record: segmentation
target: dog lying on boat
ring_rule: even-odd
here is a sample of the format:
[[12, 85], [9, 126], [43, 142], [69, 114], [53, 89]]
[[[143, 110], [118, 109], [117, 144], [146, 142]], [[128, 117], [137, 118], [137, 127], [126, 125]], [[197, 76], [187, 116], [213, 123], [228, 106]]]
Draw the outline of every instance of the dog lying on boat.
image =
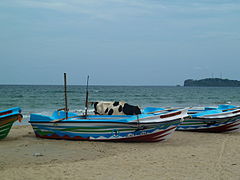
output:
[[114, 101], [116, 102], [108, 101], [101, 101], [97, 102], [92, 102], [92, 103], [94, 106], [94, 112], [95, 114], [104, 115], [134, 115], [141, 114], [141, 111], [139, 107], [137, 106], [130, 105], [125, 102], [121, 101]]

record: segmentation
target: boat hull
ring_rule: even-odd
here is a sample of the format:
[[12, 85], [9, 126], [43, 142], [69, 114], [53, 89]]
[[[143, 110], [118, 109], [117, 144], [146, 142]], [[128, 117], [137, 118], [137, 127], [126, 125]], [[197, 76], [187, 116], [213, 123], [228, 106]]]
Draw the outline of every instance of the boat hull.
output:
[[20, 120], [22, 119], [22, 115], [19, 113], [21, 112], [20, 108], [11, 108], [13, 109], [3, 110], [5, 111], [0, 111], [0, 140], [5, 138], [9, 133], [12, 126], [15, 121]]
[[222, 133], [223, 132], [232, 132], [239, 131], [240, 129], [240, 115], [238, 115], [238, 116], [226, 118], [188, 118], [183, 121], [177, 128], [177, 130], [186, 131], [208, 132]]
[[31, 114], [29, 122], [32, 126], [36, 136], [41, 138], [56, 139], [77, 140], [100, 141], [139, 142], [154, 142], [166, 140], [170, 137], [182, 121], [187, 115], [187, 109], [182, 109], [175, 112], [170, 112], [163, 114], [157, 114], [123, 115], [96, 115], [80, 116], [74, 113], [68, 113], [68, 118], [66, 118], [66, 113], [62, 111], [55, 111], [52, 116], [46, 116], [38, 114]]
[[113, 141], [148, 142], [154, 142], [166, 140], [170, 137], [177, 127], [182, 121], [182, 118], [176, 119], [164, 122], [142, 123], [132, 122], [128, 123], [114, 122], [95, 122], [90, 120], [86, 120], [81, 122], [72, 122], [62, 121], [54, 123], [50, 122], [30, 122], [33, 128], [36, 136], [41, 138], [56, 139], [78, 140], [99, 141]]
[[168, 122], [169, 123], [158, 123], [150, 124], [142, 126], [128, 124], [106, 123], [90, 123], [92, 122], [84, 123], [58, 123], [54, 124], [50, 123], [31, 123], [34, 130], [36, 136], [41, 138], [56, 139], [78, 140], [99, 141], [120, 141], [143, 142], [153, 142], [162, 141], [168, 139], [172, 134], [181, 122], [181, 118], [177, 120]]

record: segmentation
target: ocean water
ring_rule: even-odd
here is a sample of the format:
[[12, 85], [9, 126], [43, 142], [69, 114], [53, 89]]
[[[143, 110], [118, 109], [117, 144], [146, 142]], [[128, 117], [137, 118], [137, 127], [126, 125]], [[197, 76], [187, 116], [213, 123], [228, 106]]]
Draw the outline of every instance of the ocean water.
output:
[[[188, 87], [166, 86], [89, 86], [89, 101], [98, 101], [102, 100], [107, 101], [125, 101], [132, 105], [137, 105], [143, 108], [148, 106], [161, 107], [181, 107], [204, 106], [215, 106], [219, 104], [227, 104], [240, 105], [240, 87]], [[21, 107], [24, 117], [23, 124], [27, 124], [31, 113], [40, 113], [46, 115], [51, 115], [53, 111], [64, 107], [64, 87], [60, 85], [0, 85], [0, 110], [18, 106]], [[86, 86], [68, 85], [68, 106], [70, 111], [82, 114], [84, 111], [84, 107], [86, 90]], [[89, 107], [89, 112], [93, 111], [93, 107]]]

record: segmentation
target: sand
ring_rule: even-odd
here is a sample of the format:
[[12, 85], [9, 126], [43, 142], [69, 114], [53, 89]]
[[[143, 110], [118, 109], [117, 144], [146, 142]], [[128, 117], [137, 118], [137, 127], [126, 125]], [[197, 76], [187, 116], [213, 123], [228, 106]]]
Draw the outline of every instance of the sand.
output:
[[0, 141], [0, 180], [14, 179], [18, 180], [65, 179], [113, 180], [144, 179], [154, 180], [158, 179], [169, 180], [193, 179], [212, 180], [240, 180], [240, 132], [219, 134], [211, 133], [175, 132], [169, 140], [164, 142], [150, 143], [122, 143], [77, 141], [53, 140], [36, 138], [30, 126], [16, 126], [12, 128], [10, 133], [6, 139]]

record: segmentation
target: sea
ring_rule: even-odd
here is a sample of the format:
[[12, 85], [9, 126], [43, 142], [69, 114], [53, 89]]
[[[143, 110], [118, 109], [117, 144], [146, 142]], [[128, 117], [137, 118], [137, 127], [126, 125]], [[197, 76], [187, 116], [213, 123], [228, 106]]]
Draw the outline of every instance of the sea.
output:
[[[240, 87], [195, 87], [173, 86], [96, 86], [93, 85], [88, 88], [88, 102], [103, 101], [124, 101], [132, 105], [137, 105], [142, 108], [150, 106], [155, 107], [161, 107], [165, 108], [178, 107], [212, 106], [216, 106], [220, 104], [225, 104], [240, 105]], [[14, 123], [17, 125], [24, 125], [29, 124], [30, 113], [37, 113], [45, 115], [51, 115], [55, 110], [66, 107], [65, 106], [64, 86], [60, 85], [0, 85], [0, 110], [2, 110], [14, 107], [20, 107], [24, 118], [22, 124]], [[74, 85], [69, 85], [67, 88], [67, 97], [68, 107], [71, 112], [75, 112], [80, 114], [84, 114], [86, 95], [86, 86]], [[90, 113], [94, 111], [91, 105], [88, 110]]]

